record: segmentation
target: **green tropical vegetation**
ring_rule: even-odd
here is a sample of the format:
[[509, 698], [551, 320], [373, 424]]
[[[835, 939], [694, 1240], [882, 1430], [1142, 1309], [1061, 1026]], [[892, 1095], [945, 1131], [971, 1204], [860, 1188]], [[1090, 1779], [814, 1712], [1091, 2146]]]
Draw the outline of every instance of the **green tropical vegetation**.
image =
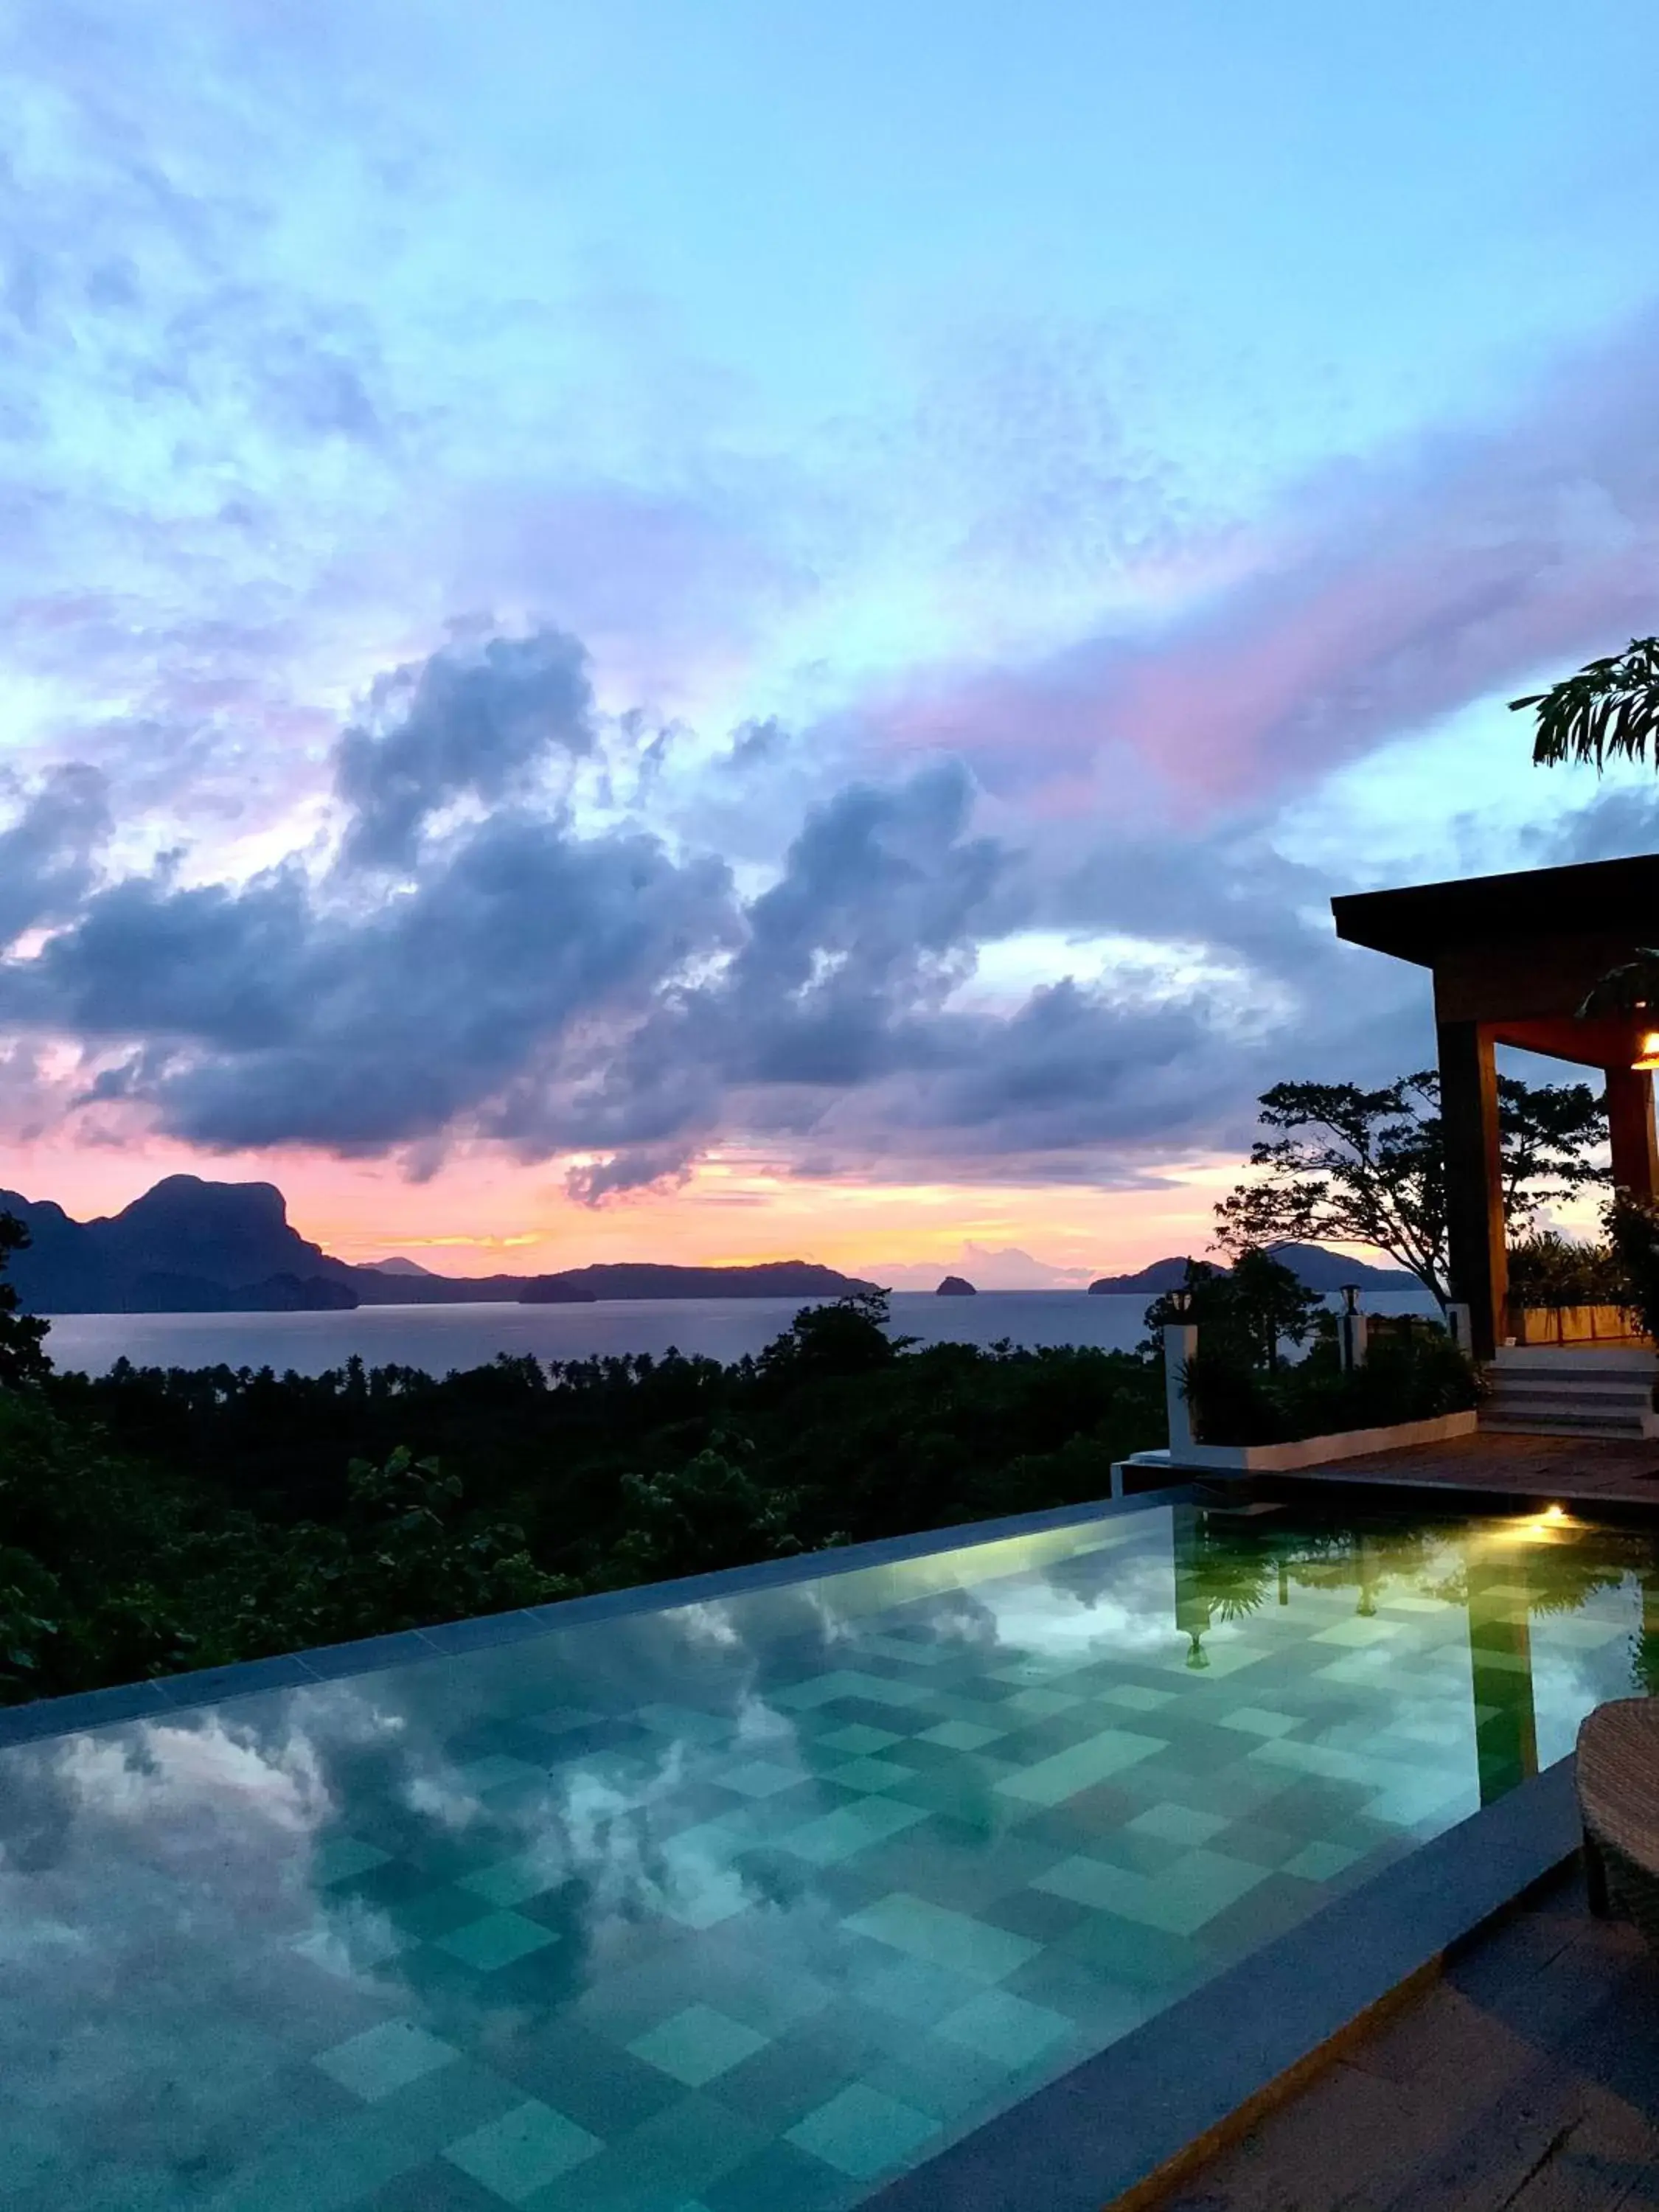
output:
[[910, 1346], [889, 1334], [884, 1297], [863, 1294], [803, 1311], [763, 1354], [731, 1364], [669, 1355], [543, 1364], [511, 1357], [444, 1377], [354, 1361], [318, 1377], [218, 1367], [163, 1370], [122, 1364], [97, 1379], [52, 1370], [36, 1322], [0, 1307], [0, 1702], [17, 1700], [231, 1662], [845, 1543], [1103, 1497], [1113, 1461], [1164, 1441], [1162, 1369], [1137, 1353]]
[[[1509, 1291], [1511, 1302], [1528, 1308], [1548, 1309], [1592, 1306], [1626, 1306], [1632, 1301], [1629, 1273], [1609, 1234], [1595, 1243], [1571, 1238], [1553, 1231], [1533, 1230], [1511, 1244], [1509, 1252]], [[1604, 1220], [1628, 1201], [1620, 1198], [1604, 1213]]]
[[[1198, 1349], [1185, 1370], [1186, 1389], [1197, 1441], [1227, 1445], [1272, 1443], [1437, 1416], [1472, 1407], [1479, 1389], [1476, 1370], [1442, 1328], [1414, 1316], [1376, 1325], [1365, 1361], [1352, 1369], [1343, 1363], [1337, 1318], [1268, 1253], [1243, 1254], [1227, 1274], [1201, 1262], [1189, 1262], [1183, 1288], [1156, 1301], [1146, 1315], [1151, 1328], [1185, 1320], [1198, 1328]], [[1280, 1357], [1285, 1340], [1309, 1348], [1293, 1363]]]

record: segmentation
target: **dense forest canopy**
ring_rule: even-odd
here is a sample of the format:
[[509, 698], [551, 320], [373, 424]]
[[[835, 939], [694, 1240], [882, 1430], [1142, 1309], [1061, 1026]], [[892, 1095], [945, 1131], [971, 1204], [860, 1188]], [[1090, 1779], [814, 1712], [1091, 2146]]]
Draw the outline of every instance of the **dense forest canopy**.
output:
[[842, 1543], [1094, 1498], [1107, 1493], [1113, 1460], [1163, 1440], [1163, 1378], [1156, 1362], [1129, 1353], [909, 1346], [888, 1334], [884, 1299], [867, 1294], [805, 1310], [757, 1359], [611, 1358], [555, 1365], [514, 1357], [439, 1380], [411, 1369], [345, 1366], [316, 1377], [233, 1369], [139, 1370], [124, 1362], [101, 1378], [52, 1373], [0, 1395], [0, 1700], [13, 1700], [231, 1661]]

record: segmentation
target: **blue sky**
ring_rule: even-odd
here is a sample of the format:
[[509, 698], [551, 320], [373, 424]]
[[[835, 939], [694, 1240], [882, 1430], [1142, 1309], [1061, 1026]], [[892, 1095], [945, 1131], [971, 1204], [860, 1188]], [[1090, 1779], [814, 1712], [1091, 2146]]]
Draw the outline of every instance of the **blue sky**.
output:
[[302, 4], [180, 0], [165, 11], [22, 0], [0, 29], [9, 141], [0, 197], [0, 1182], [92, 1211], [178, 1165], [281, 1181], [305, 1224], [356, 1253], [429, 1241], [480, 1267], [506, 1237], [556, 1252], [816, 1253], [926, 1267], [968, 1244], [1025, 1246], [1062, 1271], [1192, 1239], [1249, 1136], [1253, 1092], [1281, 1074], [1382, 1074], [1427, 1053], [1421, 987], [1329, 941], [1333, 890], [1650, 846], [1649, 783], [1534, 775], [1508, 696], [1656, 623], [1658, 163], [1648, 125], [1650, 21], [1637, 6], [973, 6]]

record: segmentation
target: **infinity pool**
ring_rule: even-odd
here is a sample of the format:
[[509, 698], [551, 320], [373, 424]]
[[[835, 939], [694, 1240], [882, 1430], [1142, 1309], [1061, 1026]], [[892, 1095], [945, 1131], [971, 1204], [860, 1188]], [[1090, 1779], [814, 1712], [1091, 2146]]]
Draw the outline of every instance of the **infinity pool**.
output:
[[528, 1640], [21, 1746], [0, 1753], [0, 2201], [15, 2212], [833, 2212], [1117, 2038], [1376, 1869], [1566, 1752], [1583, 1712], [1659, 1666], [1659, 1560], [1645, 1539], [1547, 1521], [1353, 1528], [1166, 1506], [555, 1630]]

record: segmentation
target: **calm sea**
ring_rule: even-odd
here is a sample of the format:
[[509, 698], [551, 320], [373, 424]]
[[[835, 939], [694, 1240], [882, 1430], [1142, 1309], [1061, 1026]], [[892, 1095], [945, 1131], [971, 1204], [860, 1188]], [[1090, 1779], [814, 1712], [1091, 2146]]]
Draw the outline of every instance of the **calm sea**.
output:
[[[532, 1354], [549, 1361], [670, 1350], [732, 1361], [757, 1352], [789, 1325], [801, 1299], [610, 1300], [581, 1306], [492, 1304], [361, 1308], [346, 1313], [77, 1315], [54, 1318], [47, 1347], [59, 1368], [100, 1373], [124, 1354], [140, 1365], [198, 1367], [222, 1363], [315, 1374], [358, 1354], [369, 1364], [399, 1364], [438, 1374], [487, 1363], [499, 1353]], [[941, 1298], [931, 1293], [895, 1293], [891, 1302], [894, 1333], [932, 1342], [954, 1341], [988, 1346], [1005, 1337], [1024, 1346], [1087, 1346], [1105, 1349], [1131, 1349], [1142, 1337], [1146, 1296], [1093, 1296], [1076, 1291], [987, 1291], [971, 1298]], [[1363, 1301], [1370, 1311], [1433, 1311], [1425, 1295], [1376, 1292]]]

